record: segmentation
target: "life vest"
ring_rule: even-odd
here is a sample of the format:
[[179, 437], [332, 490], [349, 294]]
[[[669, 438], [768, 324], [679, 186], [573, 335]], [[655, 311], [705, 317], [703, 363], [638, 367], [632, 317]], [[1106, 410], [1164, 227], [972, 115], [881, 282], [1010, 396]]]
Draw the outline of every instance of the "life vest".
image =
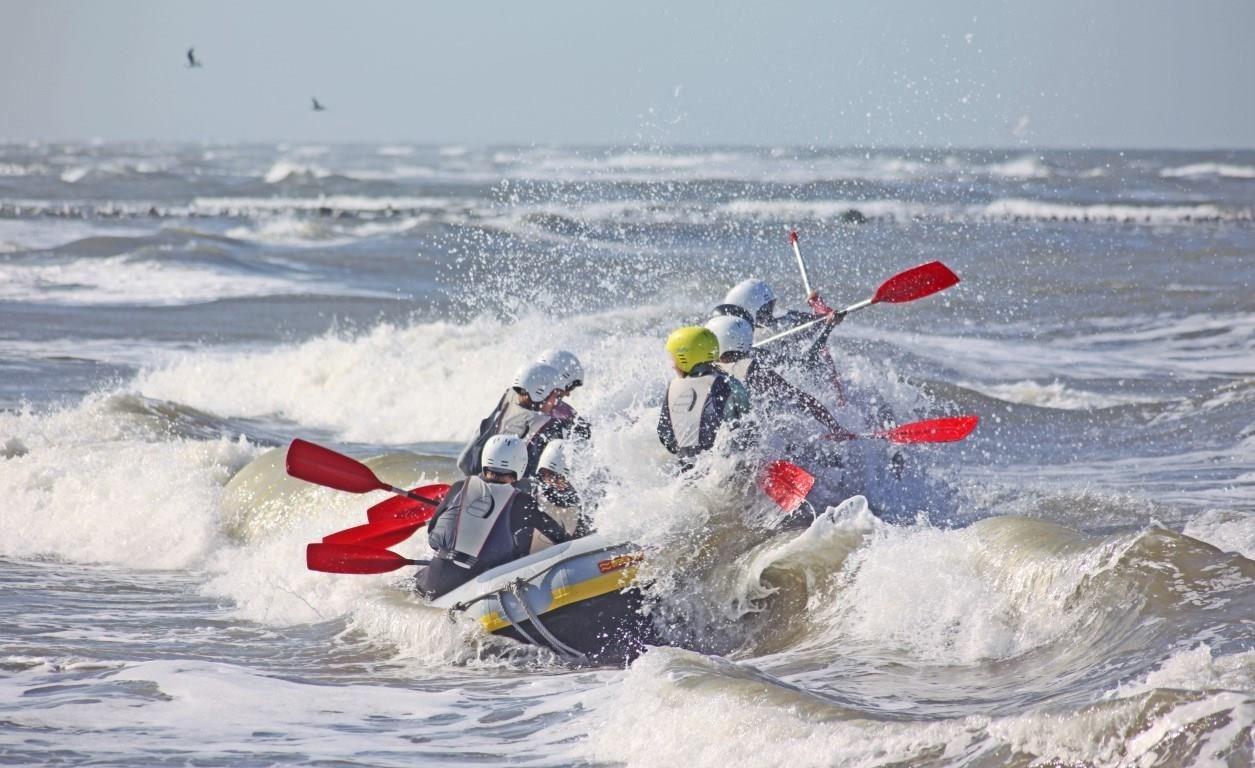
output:
[[[682, 456], [691, 456], [706, 450], [713, 446], [716, 433], [722, 422], [724, 406], [729, 392], [725, 374], [713, 371], [703, 375], [680, 377], [673, 379], [668, 386], [665, 405], [677, 449], [676, 454]], [[723, 396], [716, 396], [718, 390]]]
[[536, 438], [555, 417], [551, 415], [519, 406], [513, 392], [507, 392], [492, 413], [481, 422], [479, 433], [464, 448], [458, 459], [459, 471], [470, 477], [478, 476], [482, 470], [481, 456], [484, 445], [491, 436], [502, 434], [516, 436], [528, 443], [529, 460], [528, 475], [533, 471], [542, 446], [536, 445]]
[[744, 384], [748, 387], [749, 383], [750, 370], [755, 365], [755, 359], [750, 355], [731, 362], [716, 362], [715, 365], [725, 373], [733, 377]]
[[451, 560], [460, 566], [469, 568], [482, 560], [494, 564], [507, 561], [513, 556], [513, 534], [510, 528], [510, 512], [518, 495], [523, 492], [509, 484], [487, 482], [478, 477], [468, 477], [454, 498], [450, 499], [429, 533], [429, 542], [439, 557]]
[[[544, 492], [537, 492], [537, 503], [540, 510], [561, 524], [568, 534], [574, 536], [579, 523], [580, 513], [578, 505], [566, 506], [561, 506], [549, 500]], [[553, 545], [551, 541], [538, 531], [534, 530], [529, 553], [534, 553]]]

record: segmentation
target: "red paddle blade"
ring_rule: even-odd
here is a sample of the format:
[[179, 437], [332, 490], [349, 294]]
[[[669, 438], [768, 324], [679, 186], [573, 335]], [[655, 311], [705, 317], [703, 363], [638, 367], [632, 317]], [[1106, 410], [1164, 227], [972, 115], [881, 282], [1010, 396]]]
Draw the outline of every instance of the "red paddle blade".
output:
[[917, 422], [904, 425], [882, 432], [877, 432], [876, 436], [885, 438], [896, 443], [935, 443], [959, 441], [967, 437], [976, 427], [979, 421], [979, 416], [972, 416], [942, 418]]
[[786, 461], [778, 460], [770, 463], [764, 467], [758, 479], [759, 488], [786, 512], [793, 512], [803, 503], [815, 482], [815, 478], [803, 468]]
[[425, 521], [389, 520], [378, 523], [368, 523], [327, 535], [321, 540], [325, 544], [353, 545], [380, 549], [386, 549], [402, 542], [409, 538], [421, 527]]
[[352, 574], [376, 574], [390, 572], [411, 564], [411, 561], [389, 550], [361, 546], [323, 543], [312, 543], [307, 546], [307, 566], [310, 570], [333, 573]]
[[919, 299], [953, 286], [959, 283], [959, 277], [938, 260], [909, 269], [890, 278], [881, 285], [871, 302], [903, 303]]
[[378, 479], [369, 467], [353, 459], [321, 446], [296, 438], [290, 445], [286, 457], [286, 468], [289, 475], [313, 483], [353, 493], [363, 493], [376, 490], [386, 490], [390, 487]]
[[[428, 521], [434, 513], [435, 507], [406, 497], [396, 496], [374, 505], [367, 510], [368, 520], [373, 523], [395, 520], [404, 520], [409, 522], [422, 524]], [[412, 489], [413, 492], [438, 502], [442, 500], [449, 490], [449, 484], [433, 484]]]

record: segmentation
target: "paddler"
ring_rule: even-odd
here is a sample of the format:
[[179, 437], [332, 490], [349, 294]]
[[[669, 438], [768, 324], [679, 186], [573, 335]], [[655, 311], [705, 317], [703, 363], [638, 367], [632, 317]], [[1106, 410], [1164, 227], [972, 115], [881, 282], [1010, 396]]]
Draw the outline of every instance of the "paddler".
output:
[[813, 313], [790, 310], [779, 316], [775, 315], [776, 299], [772, 286], [761, 280], [752, 278], [743, 281], [729, 289], [723, 300], [714, 310], [715, 315], [727, 314], [740, 317], [750, 322], [753, 327], [772, 333], [777, 333], [823, 317], [829, 318], [828, 327], [841, 323], [842, 316], [827, 305], [815, 290], [807, 298]]
[[536, 362], [551, 366], [559, 372], [562, 388], [562, 399], [555, 407], [554, 414], [558, 419], [571, 420], [570, 433], [582, 439], [590, 439], [591, 429], [589, 422], [579, 416], [568, 401], [575, 389], [583, 385], [584, 371], [582, 364], [575, 354], [567, 350], [549, 349], [539, 355]]
[[[815, 290], [808, 295], [808, 303], [813, 313], [790, 310], [779, 316], [775, 315], [776, 299], [772, 286], [761, 280], [751, 277], [730, 288], [722, 302], [713, 309], [713, 316], [728, 315], [745, 319], [754, 329], [761, 329], [767, 337], [825, 317], [827, 322], [820, 324], [815, 332], [801, 332], [800, 336], [779, 342], [784, 349], [766, 349], [764, 354], [777, 361], [789, 356], [810, 368], [818, 366], [830, 371], [835, 385], [840, 389], [841, 385], [836, 375], [835, 365], [827, 348], [828, 336], [844, 316], [827, 305]], [[808, 343], [804, 349], [799, 345], [801, 341]]]
[[480, 472], [479, 457], [488, 440], [495, 435], [504, 434], [519, 437], [525, 444], [529, 458], [528, 465], [519, 477], [529, 477], [534, 474], [540, 454], [547, 442], [567, 436], [573, 425], [572, 420], [555, 411], [564, 391], [563, 380], [558, 370], [549, 365], [533, 362], [520, 367], [513, 376], [510, 390], [505, 393], [492, 413], [482, 421], [475, 437], [465, 446], [458, 459], [458, 469], [471, 478]]
[[789, 402], [803, 409], [823, 425], [834, 439], [848, 439], [854, 436], [841, 427], [833, 415], [814, 397], [791, 384], [778, 373], [755, 357], [753, 347], [753, 328], [743, 318], [731, 315], [722, 315], [707, 321], [706, 326], [718, 339], [720, 355], [715, 365], [722, 371], [744, 384], [752, 398], [773, 403]]
[[[559, 522], [572, 538], [579, 538], [592, 532], [591, 524], [584, 511], [580, 497], [570, 480], [572, 465], [571, 444], [563, 440], [553, 440], [548, 443], [543, 451], [539, 461], [535, 487], [537, 504], [540, 510]], [[531, 552], [535, 552], [552, 545], [537, 531], [533, 536]]]
[[522, 439], [509, 435], [494, 435], [485, 442], [479, 461], [481, 472], [453, 484], [427, 526], [429, 543], [435, 553], [429, 565], [419, 570], [416, 589], [427, 598], [433, 599], [461, 585], [481, 573], [528, 554], [536, 531], [554, 543], [570, 540], [571, 536], [558, 521], [539, 509], [528, 482], [519, 481], [529, 462], [527, 445]]
[[724, 424], [735, 425], [750, 413], [749, 397], [744, 385], [715, 366], [719, 353], [718, 339], [713, 332], [702, 326], [688, 326], [674, 331], [667, 339], [666, 348], [671, 357], [676, 376], [669, 384], [657, 427], [658, 438], [669, 451], [685, 460], [712, 448], [719, 430]]

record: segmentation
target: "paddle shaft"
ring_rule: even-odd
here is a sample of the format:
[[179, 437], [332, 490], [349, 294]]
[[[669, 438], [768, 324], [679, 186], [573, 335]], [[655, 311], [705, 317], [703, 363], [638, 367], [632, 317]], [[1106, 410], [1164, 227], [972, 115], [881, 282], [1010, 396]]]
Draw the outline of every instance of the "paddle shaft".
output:
[[[814, 320], [808, 321], [793, 328], [774, 335], [753, 344], [753, 348], [758, 348], [767, 344], [795, 334], [819, 324], [827, 321], [829, 316], [825, 315]], [[863, 309], [876, 303], [874, 298], [870, 298], [833, 313], [841, 317], [855, 311]]]
[[438, 506], [440, 502], [418, 494], [406, 489], [394, 486], [383, 484], [388, 491], [395, 494], [407, 497], [414, 500], [433, 506]]
[[813, 292], [806, 265], [799, 248], [798, 235], [796, 231], [791, 231], [789, 237], [792, 249], [798, 264], [807, 300], [811, 298]]

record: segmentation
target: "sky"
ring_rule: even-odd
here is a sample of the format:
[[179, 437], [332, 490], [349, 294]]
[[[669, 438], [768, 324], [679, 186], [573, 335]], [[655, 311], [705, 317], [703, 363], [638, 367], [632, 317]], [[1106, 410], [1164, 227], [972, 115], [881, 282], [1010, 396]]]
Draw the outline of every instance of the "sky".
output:
[[[952, 147], [1255, 148], [1255, 0], [1052, 0], [1045, 2], [889, 0], [861, 3], [809, 0], [739, 3], [686, 0], [482, 2], [142, 1], [0, 0], [0, 140], [278, 141], [565, 144], [715, 144]], [[204, 67], [189, 70], [183, 55], [193, 45]], [[309, 106], [314, 95], [329, 108], [316, 114]]]

